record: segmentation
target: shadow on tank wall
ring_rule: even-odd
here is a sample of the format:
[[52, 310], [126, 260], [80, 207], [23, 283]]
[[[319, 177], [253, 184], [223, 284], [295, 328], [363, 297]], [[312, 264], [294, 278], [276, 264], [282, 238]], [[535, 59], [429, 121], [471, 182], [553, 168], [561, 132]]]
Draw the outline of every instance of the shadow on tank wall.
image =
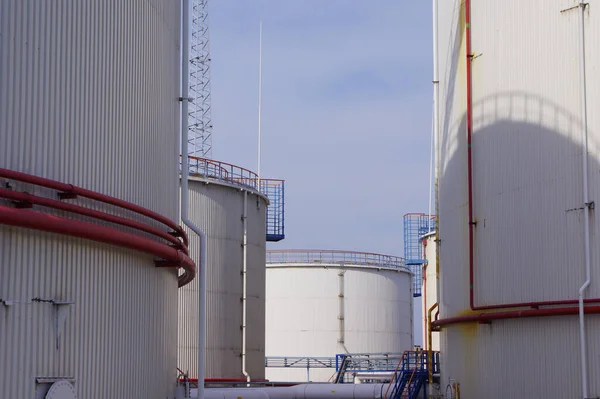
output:
[[[585, 279], [584, 266], [583, 185], [581, 131], [579, 118], [560, 106], [537, 96], [522, 92], [506, 92], [482, 99], [473, 104], [472, 170], [473, 174], [473, 213], [476, 224], [474, 235], [474, 270], [475, 304], [480, 305], [528, 301], [575, 299], [579, 288]], [[446, 306], [446, 317], [468, 309], [469, 264], [468, 259], [468, 196], [466, 130], [466, 116], [456, 125], [443, 131], [441, 141], [442, 152], [439, 184], [442, 291], [442, 301]], [[588, 131], [588, 169], [591, 200], [597, 199], [600, 166], [597, 158], [598, 142], [592, 131]], [[595, 249], [599, 244], [595, 226], [595, 213], [591, 212], [592, 265], [597, 264], [598, 258]], [[597, 284], [591, 284], [589, 296], [600, 296]]]

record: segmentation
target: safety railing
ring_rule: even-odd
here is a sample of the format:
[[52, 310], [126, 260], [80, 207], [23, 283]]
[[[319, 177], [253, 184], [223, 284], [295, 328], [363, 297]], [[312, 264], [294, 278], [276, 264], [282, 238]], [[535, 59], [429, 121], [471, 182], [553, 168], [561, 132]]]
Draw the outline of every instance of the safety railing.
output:
[[332, 368], [336, 367], [336, 358], [332, 357], [298, 357], [276, 356], [265, 356], [265, 367], [278, 368]]
[[189, 169], [190, 175], [219, 181], [249, 189], [259, 192], [268, 198], [269, 202], [266, 215], [266, 241], [279, 241], [285, 238], [285, 201], [284, 180], [276, 179], [259, 179], [257, 174], [245, 168], [224, 162], [199, 157], [189, 156]]
[[418, 397], [426, 384], [430, 372], [433, 374], [439, 374], [439, 352], [435, 351], [430, 351], [421, 350], [417, 351], [405, 351], [396, 369], [394, 376], [383, 397], [396, 399], [405, 398], [413, 399]]
[[266, 260], [267, 264], [293, 264], [297, 263], [318, 265], [323, 264], [355, 265], [377, 267], [400, 268], [408, 270], [405, 265], [404, 258], [395, 256], [374, 253], [331, 250], [271, 250], [267, 252]]
[[213, 179], [249, 188], [259, 192], [258, 175], [248, 169], [224, 162], [191, 156], [189, 156], [189, 167], [190, 175], [200, 176], [206, 178]]
[[284, 180], [270, 179], [262, 179], [260, 183], [261, 189], [259, 190], [269, 198], [269, 205], [267, 209], [266, 220], [266, 235], [267, 241], [277, 242], [285, 238], [285, 201]]
[[425, 263], [425, 256], [421, 239], [422, 236], [436, 229], [436, 220], [435, 216], [429, 215], [422, 213], [409, 213], [404, 215], [403, 219], [404, 235], [404, 256], [406, 264], [413, 273], [413, 296], [417, 297], [421, 297], [422, 279], [422, 268]]
[[336, 371], [339, 371], [339, 366], [341, 363], [344, 356], [345, 356], [348, 363], [346, 371], [349, 372], [392, 372], [396, 370], [397, 365], [402, 358], [403, 353], [387, 353], [383, 354], [336, 354]]

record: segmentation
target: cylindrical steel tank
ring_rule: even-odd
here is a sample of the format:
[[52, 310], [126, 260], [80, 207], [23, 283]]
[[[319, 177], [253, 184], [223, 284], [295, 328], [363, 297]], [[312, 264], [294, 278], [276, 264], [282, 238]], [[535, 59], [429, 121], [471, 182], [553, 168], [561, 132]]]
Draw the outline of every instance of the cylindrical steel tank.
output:
[[[0, 3], [0, 168], [68, 183], [140, 205], [177, 222], [178, 216], [178, 143], [180, 59], [180, 4], [141, 0], [136, 2], [7, 0]], [[177, 313], [177, 273], [171, 268], [155, 268], [153, 256], [118, 247], [52, 233], [4, 225], [0, 224], [0, 398], [42, 398], [55, 381], [68, 380], [79, 398], [171, 397], [176, 375]], [[56, 198], [58, 193], [0, 177], [1, 188]], [[64, 203], [87, 204], [91, 201], [69, 198]], [[0, 199], [0, 205], [10, 209], [11, 202]], [[31, 212], [44, 212], [41, 207], [34, 206]], [[71, 214], [77, 221], [87, 219]]]
[[[594, 205], [600, 191], [600, 113], [596, 112], [600, 103], [600, 49], [596, 42], [600, 35], [599, 10], [590, 5], [558, 0], [439, 1], [440, 84], [439, 197], [440, 266], [441, 280], [440, 314], [442, 361], [442, 389], [452, 382], [460, 385], [461, 398], [600, 397], [600, 343], [595, 334], [600, 328], [598, 301], [600, 291], [598, 218]], [[592, 283], [583, 291], [584, 299], [595, 302], [586, 305], [584, 336], [586, 347], [582, 357], [578, 303], [579, 291], [586, 280], [586, 258], [589, 254]], [[589, 186], [589, 196], [584, 195], [584, 180]], [[589, 240], [585, 238], [589, 221]]]
[[435, 305], [438, 301], [438, 283], [436, 273], [436, 253], [437, 251], [435, 239], [436, 239], [435, 232], [430, 232], [421, 238], [425, 258], [426, 262], [423, 267], [423, 271], [422, 290], [421, 288], [422, 295], [421, 299], [422, 303], [422, 318], [421, 322], [423, 326], [423, 335], [422, 340], [424, 349], [436, 351], [440, 351], [439, 333], [433, 332], [429, 336], [429, 316], [433, 320], [437, 311]]
[[[400, 353], [413, 347], [412, 293], [411, 273], [405, 266], [402, 258], [385, 255], [343, 251], [284, 250], [267, 252], [266, 325], [266, 357], [273, 357], [323, 357], [335, 358], [336, 354], [353, 353]], [[266, 378], [273, 381], [328, 381], [336, 369], [319, 367], [315, 362], [310, 370], [294, 368], [266, 367]]]
[[[190, 197], [189, 218], [206, 232], [208, 261], [207, 278], [207, 305], [206, 366], [205, 378], [210, 379], [245, 380], [242, 370], [242, 331], [244, 234], [244, 215], [246, 219], [247, 308], [246, 331], [246, 369], [252, 380], [264, 380], [265, 332], [265, 278], [266, 216], [267, 198], [256, 189], [256, 175], [244, 169], [218, 161], [190, 159], [192, 175], [189, 180], [189, 193]], [[198, 280], [193, 281], [179, 291], [179, 322], [178, 367], [192, 378], [197, 378], [198, 350]], [[199, 238], [190, 232], [190, 248], [192, 257], [199, 252]]]

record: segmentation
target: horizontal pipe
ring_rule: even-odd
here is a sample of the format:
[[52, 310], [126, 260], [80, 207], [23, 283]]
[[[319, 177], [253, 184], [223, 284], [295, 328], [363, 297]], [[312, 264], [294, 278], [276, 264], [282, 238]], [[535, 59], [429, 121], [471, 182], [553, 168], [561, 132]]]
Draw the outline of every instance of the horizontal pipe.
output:
[[145, 216], [155, 220], [169, 227], [179, 233], [183, 233], [182, 238], [185, 246], [188, 246], [187, 237], [181, 227], [167, 217], [135, 204], [103, 194], [68, 184], [11, 170], [0, 168], [0, 177], [40, 186], [67, 193], [71, 193], [80, 196], [122, 208]]
[[[454, 324], [469, 323], [478, 322], [483, 323], [495, 320], [500, 320], [522, 318], [544, 317], [553, 316], [578, 315], [579, 311], [578, 307], [568, 307], [566, 308], [530, 309], [524, 310], [509, 311], [486, 313], [462, 316], [452, 317], [437, 320], [431, 323], [435, 327], [441, 327]], [[600, 306], [587, 306], [585, 309], [585, 313], [592, 314], [596, 314], [600, 313]]]
[[[205, 383], [246, 383], [248, 379], [244, 378], [205, 378]], [[180, 382], [188, 381], [194, 383], [198, 382], [198, 378], [180, 378]], [[253, 379], [252, 382], [259, 383], [259, 382], [263, 383], [270, 382], [269, 380], [265, 379]]]
[[63, 218], [29, 210], [9, 208], [4, 206], [0, 206], [0, 224], [26, 228], [92, 240], [98, 242], [120, 246], [153, 255], [162, 259], [166, 262], [163, 266], [174, 267], [180, 267], [184, 268], [184, 274], [178, 277], [179, 288], [194, 279], [196, 267], [192, 259], [180, 251], [165, 244], [112, 228], [75, 220]]
[[205, 394], [205, 399], [232, 399], [243, 398], [252, 399], [256, 398], [267, 399], [321, 399], [330, 397], [340, 399], [377, 399], [384, 398], [384, 392], [389, 384], [329, 384], [301, 384], [289, 387], [242, 388], [214, 388], [206, 389]]
[[81, 206], [47, 198], [36, 196], [28, 193], [9, 190], [0, 188], [0, 197], [20, 202], [35, 204], [54, 209], [60, 210], [85, 216], [135, 229], [154, 235], [171, 243], [176, 247], [181, 249], [184, 253], [188, 254], [188, 250], [179, 239], [168, 233], [148, 225], [139, 222], [87, 208]]
[[[523, 302], [519, 303], [513, 303], [499, 304], [480, 306], [474, 306], [470, 309], [476, 311], [481, 310], [490, 310], [508, 308], [522, 308], [526, 307], [531, 308], [537, 308], [543, 306], [571, 305], [578, 304], [579, 301], [576, 299], [571, 300], [566, 300], [544, 301]], [[589, 298], [584, 300], [584, 303], [600, 303], [600, 298]]]

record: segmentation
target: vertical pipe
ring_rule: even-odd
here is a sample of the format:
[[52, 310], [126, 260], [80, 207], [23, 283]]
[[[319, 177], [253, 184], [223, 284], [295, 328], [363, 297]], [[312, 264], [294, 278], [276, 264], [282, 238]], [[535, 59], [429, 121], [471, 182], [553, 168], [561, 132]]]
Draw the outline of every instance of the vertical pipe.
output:
[[[440, 300], [440, 272], [439, 245], [440, 241], [439, 224], [439, 188], [438, 184], [440, 165], [440, 144], [441, 140], [440, 135], [439, 112], [439, 50], [438, 27], [438, 0], [432, 0], [432, 17], [433, 51], [433, 109], [434, 151], [434, 170], [435, 192], [435, 236], [433, 242], [435, 253], [435, 302], [434, 306], [437, 306]], [[429, 350], [432, 351], [431, 340], [431, 321], [429, 318], [428, 326]]]
[[182, 67], [181, 126], [181, 153], [182, 157], [181, 176], [181, 221], [200, 237], [200, 261], [198, 265], [200, 270], [198, 274], [199, 282], [199, 319], [198, 348], [198, 394], [197, 398], [204, 399], [205, 351], [206, 321], [206, 278], [207, 272], [206, 235], [204, 231], [190, 220], [188, 216], [189, 195], [188, 188], [189, 167], [188, 148], [188, 141], [189, 73], [189, 58], [190, 16], [190, 0], [182, 0], [182, 32], [181, 61]]
[[338, 274], [339, 278], [339, 287], [338, 296], [339, 300], [338, 321], [338, 341], [344, 350], [345, 353], [349, 353], [345, 345], [345, 328], [344, 295], [344, 277], [345, 271], [341, 270]]
[[429, 187], [428, 210], [428, 233], [432, 232], [432, 226], [431, 222], [432, 212], [433, 186], [434, 174], [433, 170], [434, 160], [434, 147], [435, 147], [434, 143], [435, 137], [434, 139], [435, 133], [434, 127], [435, 121], [434, 123], [435, 116], [433, 115], [435, 111], [432, 111], [431, 133], [430, 144], [431, 148], [430, 149], [430, 154], [429, 177]]
[[252, 380], [246, 369], [247, 355], [247, 208], [248, 190], [244, 191], [243, 213], [242, 217], [243, 225], [243, 239], [242, 243], [243, 251], [242, 286], [242, 372], [248, 383]]
[[465, 0], [465, 10], [466, 70], [466, 87], [467, 107], [466, 111], [467, 119], [467, 162], [468, 194], [468, 220], [469, 248], [468, 252], [469, 262], [469, 298], [471, 310], [475, 307], [474, 300], [474, 291], [473, 287], [474, 281], [474, 226], [475, 226], [473, 214], [473, 189], [472, 156], [472, 85], [471, 26], [471, 0]]
[[429, 347], [428, 358], [428, 373], [430, 387], [433, 382], [433, 377], [432, 356], [433, 352], [432, 341], [432, 312], [438, 307], [438, 303], [436, 301], [428, 310], [427, 317], [428, 321], [427, 338]]
[[[425, 263], [422, 270], [422, 276], [423, 276], [422, 280], [423, 290], [422, 288], [423, 296], [422, 303], [423, 317], [423, 321], [424, 333], [426, 337], [428, 329], [427, 331], [428, 324], [427, 319], [427, 315], [424, 310], [427, 309], [427, 277], [426, 272], [427, 274], [427, 263]], [[427, 350], [429, 349], [427, 340], [424, 340], [424, 349]]]
[[580, 98], [582, 133], [582, 165], [584, 216], [584, 224], [585, 266], [586, 281], [582, 285], [579, 290], [579, 321], [581, 348], [582, 382], [583, 398], [588, 399], [588, 373], [584, 307], [584, 295], [591, 282], [590, 237], [589, 214], [591, 203], [589, 198], [588, 181], [588, 137], [587, 114], [586, 78], [585, 55], [585, 39], [584, 24], [585, 10], [587, 3], [581, 0], [579, 4], [581, 10], [579, 24], [579, 53], [580, 75]]
[[262, 22], [261, 20], [259, 31], [259, 61], [258, 100], [258, 152], [257, 163], [258, 161], [257, 170], [257, 175], [258, 185], [257, 190], [261, 191], [260, 190], [261, 177], [261, 122], [262, 100]]
[[[431, 181], [435, 180], [437, 181], [438, 170], [439, 124], [439, 78], [438, 55], [438, 0], [432, 0], [432, 11], [433, 57], [433, 104], [432, 127], [432, 144], [430, 166], [430, 175], [431, 179], [430, 184], [430, 198], [429, 233], [431, 230], [431, 196], [432, 192]], [[437, 202], [437, 194], [436, 196], [436, 204]]]
[[434, 242], [436, 254], [436, 264], [435, 268], [436, 278], [436, 301], [440, 301], [439, 266], [439, 255], [438, 246], [440, 241], [439, 236], [439, 191], [438, 184], [440, 164], [440, 135], [439, 112], [439, 66], [438, 21], [438, 0], [432, 0], [433, 58], [433, 110], [434, 150], [434, 170], [435, 192], [435, 228], [436, 230]]

